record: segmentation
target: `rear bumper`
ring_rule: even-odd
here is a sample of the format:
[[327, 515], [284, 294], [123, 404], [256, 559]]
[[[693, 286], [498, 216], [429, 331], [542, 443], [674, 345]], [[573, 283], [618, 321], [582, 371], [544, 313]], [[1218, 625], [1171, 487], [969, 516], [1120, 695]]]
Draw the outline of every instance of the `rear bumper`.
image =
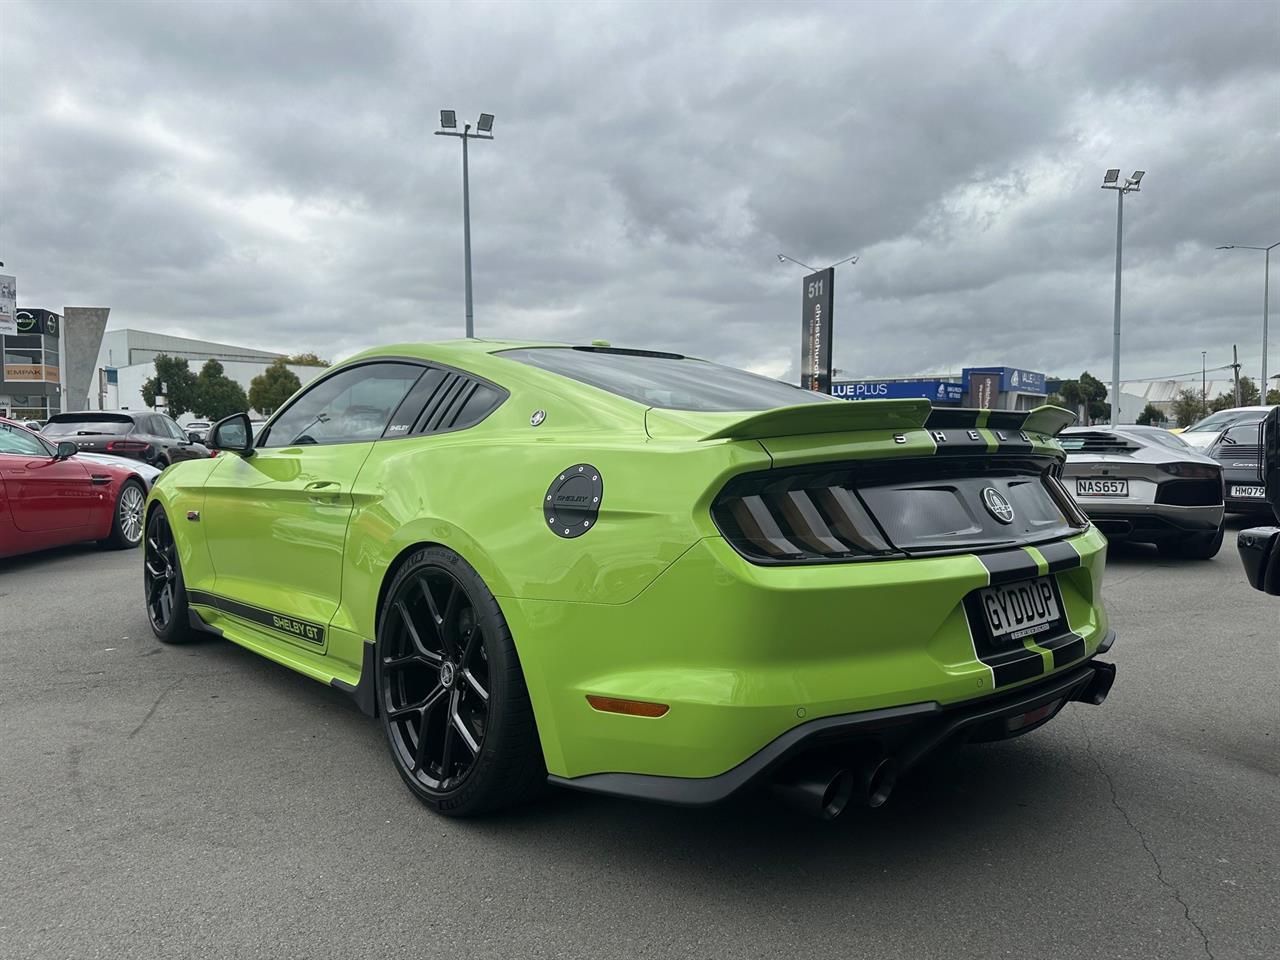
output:
[[[894, 759], [900, 772], [908, 769], [942, 745], [957, 740], [993, 741], [1019, 736], [1047, 723], [1070, 701], [1100, 704], [1109, 693], [1116, 671], [1113, 665], [1092, 659], [1076, 667], [1014, 691], [949, 706], [929, 702], [822, 718], [796, 726], [732, 769], [714, 777], [688, 778], [620, 773], [604, 773], [572, 778], [549, 776], [549, 782], [559, 786], [601, 794], [687, 806], [704, 806], [718, 803], [755, 784], [769, 780], [772, 774], [802, 755], [822, 754], [834, 757], [869, 748]], [[1110, 649], [1115, 633], [1109, 630], [1098, 651]]]
[[1077, 500], [1077, 504], [1103, 533], [1111, 540], [1131, 540], [1156, 542], [1163, 539], [1176, 539], [1183, 535], [1216, 531], [1221, 524], [1225, 507], [1221, 504], [1205, 506], [1179, 506], [1166, 504], [1102, 502], [1092, 503]]
[[[747, 562], [719, 537], [700, 540], [633, 600], [623, 604], [546, 601], [499, 597], [523, 666], [549, 774], [566, 779], [616, 773], [683, 778], [712, 778], [732, 770], [791, 729], [814, 720], [918, 704], [965, 704], [984, 696], [1006, 693], [1076, 668], [1097, 653], [1109, 628], [1100, 595], [1107, 540], [1093, 528], [1070, 540], [988, 554], [766, 568]], [[971, 594], [993, 583], [1010, 583], [1046, 575], [1056, 578], [1066, 630], [998, 650], [971, 628]], [[670, 708], [661, 718], [636, 717], [593, 710], [587, 696], [657, 702]]]

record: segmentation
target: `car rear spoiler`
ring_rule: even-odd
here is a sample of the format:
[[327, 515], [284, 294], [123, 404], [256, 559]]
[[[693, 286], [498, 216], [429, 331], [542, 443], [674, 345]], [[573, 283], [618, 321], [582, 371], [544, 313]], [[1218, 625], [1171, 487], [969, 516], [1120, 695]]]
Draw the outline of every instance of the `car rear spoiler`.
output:
[[918, 429], [948, 428], [965, 429], [988, 428], [998, 430], [1034, 432], [1052, 437], [1076, 420], [1075, 415], [1062, 408], [1046, 405], [1027, 411], [984, 410], [967, 408], [935, 408], [925, 399], [905, 400], [871, 400], [824, 404], [807, 404], [771, 409], [742, 418], [703, 436], [701, 440], [758, 440], [788, 436], [880, 430], [908, 431]]

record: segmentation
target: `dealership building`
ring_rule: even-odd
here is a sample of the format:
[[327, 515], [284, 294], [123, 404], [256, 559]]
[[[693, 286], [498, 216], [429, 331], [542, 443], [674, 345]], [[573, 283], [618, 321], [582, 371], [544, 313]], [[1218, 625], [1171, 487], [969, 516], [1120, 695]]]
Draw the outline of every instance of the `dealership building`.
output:
[[[135, 329], [120, 329], [105, 332], [98, 351], [93, 386], [83, 404], [91, 409], [147, 409], [142, 393], [143, 383], [155, 375], [154, 360], [160, 355], [186, 359], [192, 372], [197, 374], [207, 360], [217, 360], [222, 366], [225, 375], [240, 384], [248, 392], [251, 381], [285, 354]], [[304, 385], [324, 371], [323, 367], [287, 364]], [[186, 414], [181, 420], [193, 419], [194, 414]]]
[[964, 368], [959, 374], [943, 374], [914, 377], [832, 382], [831, 392], [834, 397], [852, 400], [921, 398], [929, 399], [935, 406], [962, 406], [989, 409], [1030, 410], [1047, 402], [1046, 374], [1040, 372], [1004, 366]]

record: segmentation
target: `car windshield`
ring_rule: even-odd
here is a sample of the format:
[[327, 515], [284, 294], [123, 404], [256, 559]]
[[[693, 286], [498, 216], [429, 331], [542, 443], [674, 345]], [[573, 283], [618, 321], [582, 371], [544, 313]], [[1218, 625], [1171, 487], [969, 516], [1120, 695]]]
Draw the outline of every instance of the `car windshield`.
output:
[[669, 354], [606, 348], [558, 347], [554, 348], [525, 348], [501, 351], [500, 356], [537, 367], [652, 407], [706, 412], [754, 411], [814, 402], [844, 402], [766, 377], [705, 361]]
[[1214, 413], [1190, 426], [1185, 429], [1184, 433], [1203, 432], [1218, 432], [1243, 418], [1258, 413], [1254, 411], [1226, 410]]
[[113, 435], [127, 433], [131, 427], [133, 422], [129, 416], [118, 414], [74, 414], [56, 416], [47, 423], [42, 432], [49, 436], [61, 437], [90, 434], [104, 434]]

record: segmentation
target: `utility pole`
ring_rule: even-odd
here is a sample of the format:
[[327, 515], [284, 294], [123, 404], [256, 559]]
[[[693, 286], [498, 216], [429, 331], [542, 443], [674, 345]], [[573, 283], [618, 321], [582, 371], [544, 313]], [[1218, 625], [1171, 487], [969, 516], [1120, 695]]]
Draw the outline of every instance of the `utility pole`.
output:
[[1262, 338], [1262, 356], [1260, 390], [1262, 404], [1266, 403], [1267, 388], [1269, 299], [1269, 263], [1270, 251], [1280, 245], [1280, 240], [1266, 247], [1235, 244], [1216, 247], [1220, 250], [1243, 249], [1264, 252], [1264, 292]]
[[1241, 404], [1240, 369], [1240, 364], [1238, 360], [1238, 346], [1233, 344], [1233, 362], [1232, 366], [1234, 378], [1234, 405], [1238, 408]]
[[1126, 193], [1140, 191], [1140, 183], [1146, 171], [1138, 170], [1121, 182], [1119, 168], [1110, 168], [1105, 172], [1102, 188], [1118, 191], [1115, 282], [1113, 329], [1113, 352], [1111, 402], [1111, 425], [1118, 425], [1120, 412], [1120, 375], [1121, 287], [1123, 221], [1123, 200]]
[[1206, 357], [1207, 351], [1202, 351], [1202, 415], [1207, 417], [1207, 384]]

